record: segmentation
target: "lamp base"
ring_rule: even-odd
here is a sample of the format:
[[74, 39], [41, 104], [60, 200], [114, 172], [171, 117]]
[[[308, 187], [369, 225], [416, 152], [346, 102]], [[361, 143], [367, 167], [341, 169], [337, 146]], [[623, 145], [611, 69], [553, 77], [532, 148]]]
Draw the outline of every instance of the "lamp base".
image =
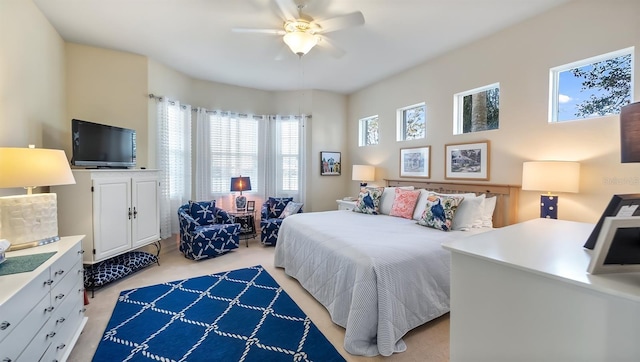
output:
[[247, 201], [246, 196], [240, 195], [236, 197], [235, 202], [236, 210], [239, 211], [244, 211], [246, 208]]
[[42, 193], [38, 194], [10, 196], [4, 197], [0, 197], [0, 238], [9, 240], [11, 244], [10, 250], [17, 250], [25, 248], [47, 244], [59, 240], [58, 234], [57, 215], [57, 198], [55, 193]]
[[540, 210], [540, 217], [543, 218], [557, 219], [557, 214], [558, 196], [554, 195], [541, 195]]

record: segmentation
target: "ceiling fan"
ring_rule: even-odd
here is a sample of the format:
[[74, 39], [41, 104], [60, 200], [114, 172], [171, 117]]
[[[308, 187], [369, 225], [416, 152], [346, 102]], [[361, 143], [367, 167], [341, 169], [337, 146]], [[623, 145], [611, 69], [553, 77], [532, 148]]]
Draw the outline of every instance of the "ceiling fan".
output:
[[352, 27], [365, 24], [364, 15], [359, 11], [324, 19], [317, 20], [302, 12], [306, 4], [302, 3], [297, 4], [294, 0], [275, 0], [284, 18], [282, 27], [278, 29], [232, 28], [232, 31], [242, 33], [257, 33], [277, 35], [282, 36], [283, 40], [292, 52], [300, 57], [308, 53], [311, 49], [317, 45], [326, 49], [335, 57], [341, 57], [345, 52], [331, 43], [324, 34]]

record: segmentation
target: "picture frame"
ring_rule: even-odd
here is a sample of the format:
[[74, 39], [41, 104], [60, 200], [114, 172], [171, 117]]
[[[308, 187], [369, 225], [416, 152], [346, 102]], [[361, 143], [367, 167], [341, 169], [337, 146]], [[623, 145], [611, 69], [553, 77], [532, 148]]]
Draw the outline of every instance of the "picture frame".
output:
[[409, 177], [430, 178], [430, 173], [431, 161], [430, 163], [431, 146], [421, 146], [423, 147], [405, 148], [400, 148], [400, 177]]
[[474, 180], [489, 180], [490, 176], [489, 170], [490, 164], [490, 145], [489, 141], [481, 141], [483, 142], [452, 144], [445, 144], [445, 179]]
[[247, 212], [251, 212], [255, 211], [255, 201], [247, 201], [246, 210]]
[[341, 152], [327, 151], [320, 151], [320, 176], [341, 176]]
[[616, 273], [627, 272], [640, 272], [640, 253], [638, 253], [640, 246], [637, 242], [640, 231], [640, 217], [636, 216], [621, 217], [615, 216], [609, 216], [604, 219], [587, 271], [591, 274]]

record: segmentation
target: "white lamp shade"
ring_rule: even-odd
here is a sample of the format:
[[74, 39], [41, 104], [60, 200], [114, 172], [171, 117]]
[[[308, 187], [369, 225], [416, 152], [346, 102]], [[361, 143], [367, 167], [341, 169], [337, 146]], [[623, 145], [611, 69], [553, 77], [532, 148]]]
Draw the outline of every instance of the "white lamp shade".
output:
[[71, 171], [68, 160], [63, 150], [28, 148], [0, 148], [0, 188], [31, 187], [75, 184], [75, 180]]
[[353, 165], [352, 174], [352, 180], [359, 181], [371, 181], [375, 180], [375, 167], [368, 165]]
[[523, 163], [522, 190], [540, 191], [549, 192], [560, 192], [577, 193], [579, 189], [580, 164], [578, 162], [562, 161], [531, 161]]
[[283, 39], [290, 49], [294, 53], [301, 56], [307, 54], [318, 42], [318, 37], [310, 33], [302, 31], [293, 31], [295, 32], [290, 32], [284, 35]]

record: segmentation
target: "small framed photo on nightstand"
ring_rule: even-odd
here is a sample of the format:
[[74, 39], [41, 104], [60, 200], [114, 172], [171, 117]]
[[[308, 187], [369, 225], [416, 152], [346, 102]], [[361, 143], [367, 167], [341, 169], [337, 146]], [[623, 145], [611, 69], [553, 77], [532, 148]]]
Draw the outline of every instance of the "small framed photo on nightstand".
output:
[[248, 212], [252, 212], [255, 211], [255, 201], [247, 201], [246, 211]]

